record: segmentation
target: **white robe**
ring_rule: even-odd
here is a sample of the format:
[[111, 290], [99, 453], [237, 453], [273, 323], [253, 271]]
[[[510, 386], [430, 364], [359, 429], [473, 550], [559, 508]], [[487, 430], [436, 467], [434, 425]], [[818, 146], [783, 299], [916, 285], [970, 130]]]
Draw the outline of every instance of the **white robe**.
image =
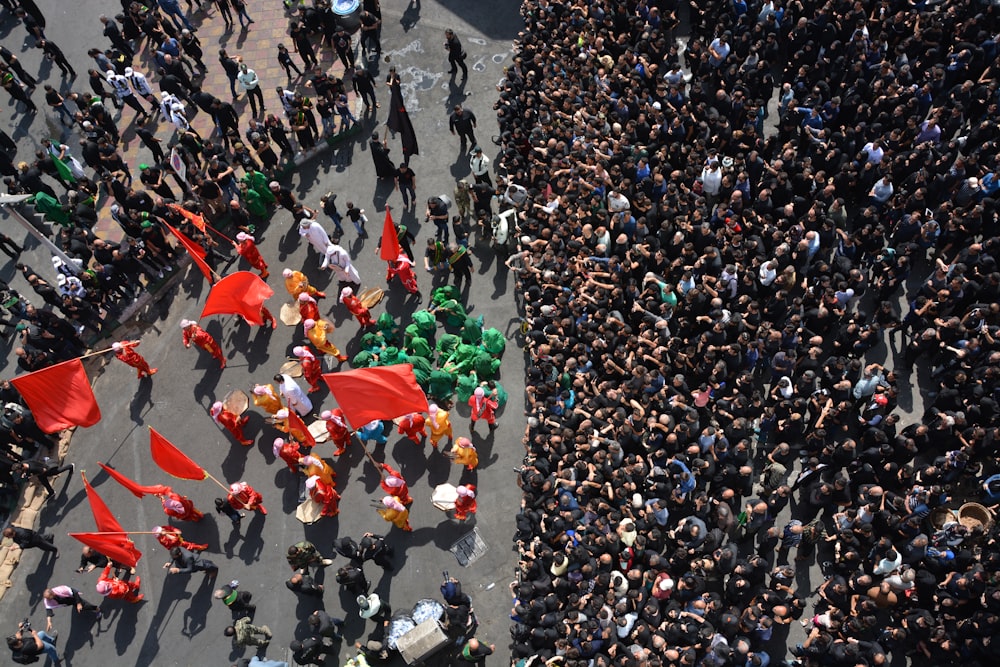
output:
[[306, 392], [304, 392], [294, 379], [286, 374], [282, 374], [283, 379], [280, 388], [280, 392], [285, 399], [287, 404], [290, 409], [294, 409], [301, 417], [308, 415], [313, 410], [313, 405]]
[[323, 253], [324, 257], [321, 264], [321, 268], [328, 268], [333, 271], [339, 281], [361, 285], [360, 275], [354, 266], [348, 252], [342, 247], [336, 244], [330, 243], [325, 249]]
[[330, 245], [330, 239], [320, 223], [313, 219], [308, 226], [304, 228], [300, 225], [299, 230], [300, 237], [305, 237], [320, 255], [324, 254], [328, 245]]

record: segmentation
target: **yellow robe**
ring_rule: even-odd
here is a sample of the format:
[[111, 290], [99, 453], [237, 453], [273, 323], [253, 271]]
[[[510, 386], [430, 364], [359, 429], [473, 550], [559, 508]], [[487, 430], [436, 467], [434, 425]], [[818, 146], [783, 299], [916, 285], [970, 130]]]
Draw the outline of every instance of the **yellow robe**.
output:
[[386, 521], [391, 523], [398, 528], [405, 531], [412, 530], [408, 523], [409, 510], [399, 510], [388, 508], [379, 508], [377, 511]]
[[470, 469], [475, 469], [478, 465], [478, 455], [476, 450], [472, 447], [456, 447], [454, 451], [454, 459], [456, 464], [467, 466]]
[[299, 295], [304, 292], [314, 296], [318, 293], [317, 289], [309, 284], [308, 278], [301, 271], [293, 271], [291, 276], [284, 279], [285, 288], [291, 296], [294, 301], [297, 302]]
[[254, 393], [253, 400], [254, 405], [273, 415], [283, 407], [278, 393], [272, 384], [265, 385], [273, 395], [266, 395], [260, 396]]
[[450, 440], [453, 436], [452, 427], [448, 411], [440, 409], [435, 414], [431, 416], [427, 423], [430, 425], [431, 433], [430, 439], [432, 444], [436, 446], [443, 436], [447, 436]]
[[307, 466], [303, 464], [300, 458], [300, 466], [301, 470], [307, 479], [312, 476], [318, 476], [322, 482], [330, 486], [335, 486], [335, 473], [330, 465], [320, 459], [320, 465], [312, 464]]
[[332, 332], [334, 328], [328, 321], [320, 319], [316, 321], [315, 326], [307, 332], [307, 336], [314, 346], [323, 353], [336, 357], [342, 357], [340, 350], [331, 342], [327, 338], [328, 332]]

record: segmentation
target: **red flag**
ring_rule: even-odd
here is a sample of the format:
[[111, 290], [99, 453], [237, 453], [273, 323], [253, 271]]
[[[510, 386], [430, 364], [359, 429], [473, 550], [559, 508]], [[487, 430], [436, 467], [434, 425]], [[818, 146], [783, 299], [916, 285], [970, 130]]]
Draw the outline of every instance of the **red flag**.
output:
[[206, 232], [206, 223], [202, 215], [194, 213], [176, 204], [170, 204], [169, 207], [190, 222], [202, 232]]
[[380, 248], [380, 256], [383, 260], [388, 262], [395, 261], [399, 256], [401, 252], [401, 248], [393, 221], [390, 210], [387, 206], [383, 229]]
[[80, 359], [73, 359], [11, 380], [31, 411], [38, 426], [46, 433], [53, 433], [74, 426], [91, 427], [101, 419], [101, 413]]
[[188, 252], [199, 269], [210, 283], [214, 282], [214, 278], [212, 270], [204, 260], [208, 252], [203, 247], [169, 224], [164, 222], [165, 225], [184, 247]]
[[[311, 448], [316, 445], [316, 441], [299, 415], [292, 409], [288, 407], [289, 415], [288, 420], [289, 434], [297, 439], [301, 439], [305, 445]], [[301, 434], [301, 438], [294, 436], [297, 431]]]
[[383, 367], [368, 368], [321, 375], [324, 379], [352, 427], [356, 429], [376, 419], [391, 419], [414, 412], [427, 412], [429, 406], [425, 395], [416, 382], [412, 364], [399, 364]]
[[239, 314], [250, 324], [263, 325], [262, 306], [267, 299], [274, 294], [274, 290], [256, 274], [248, 271], [239, 271], [220, 279], [211, 289], [200, 317], [216, 314]]
[[92, 511], [98, 531], [105, 532], [124, 532], [123, 528], [102, 499], [93, 488], [87, 479], [85, 474], [82, 474], [86, 492]]
[[164, 485], [157, 485], [147, 486], [141, 485], [112, 468], [98, 461], [98, 465], [110, 475], [114, 479], [138, 498], [142, 498], [146, 495], [151, 495], [160, 496], [171, 492], [171, 487]]
[[98, 533], [69, 533], [69, 535], [98, 552], [115, 561], [130, 567], [135, 567], [142, 556], [141, 552], [137, 550], [134, 544], [128, 537], [127, 533], [117, 534], [105, 534]]
[[208, 477], [207, 472], [156, 431], [150, 427], [150, 447], [153, 460], [160, 468], [169, 474], [178, 478], [201, 481]]

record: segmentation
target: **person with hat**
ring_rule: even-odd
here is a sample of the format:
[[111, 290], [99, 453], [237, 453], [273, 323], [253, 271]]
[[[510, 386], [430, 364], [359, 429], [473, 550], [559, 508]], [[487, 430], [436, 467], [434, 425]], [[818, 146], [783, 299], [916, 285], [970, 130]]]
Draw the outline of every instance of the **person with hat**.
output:
[[272, 384], [255, 384], [252, 390], [254, 406], [261, 408], [271, 415], [273, 415], [282, 409], [283, 405], [279, 396]]
[[431, 430], [430, 441], [433, 448], [437, 449], [440, 441], [444, 436], [448, 436], [448, 444], [451, 444], [453, 440], [453, 432], [449, 412], [441, 408], [435, 404], [430, 404], [429, 409], [429, 421]]
[[244, 232], [239, 232], [236, 236], [236, 243], [233, 244], [238, 254], [246, 260], [250, 266], [260, 272], [260, 278], [266, 280], [269, 275], [268, 266], [261, 255], [258, 249], [253, 236]]
[[302, 457], [301, 445], [294, 437], [286, 440], [280, 437], [273, 440], [272, 451], [275, 457], [280, 459], [285, 462], [289, 469], [294, 474], [298, 474], [299, 470], [298, 462]]
[[303, 371], [303, 375], [309, 384], [310, 388], [307, 393], [311, 393], [320, 389], [320, 383], [323, 370], [321, 363], [307, 346], [296, 346], [293, 350], [294, 356], [298, 359]]
[[169, 489], [166, 493], [160, 495], [161, 505], [163, 510], [166, 515], [182, 521], [191, 521], [195, 522], [199, 521], [204, 517], [203, 513], [197, 510], [193, 502], [188, 498]]
[[27, 94], [24, 89], [11, 72], [3, 70], [0, 74], [0, 84], [15, 101], [21, 102], [26, 106], [29, 113], [33, 114], [38, 112], [37, 107]]
[[139, 592], [141, 582], [141, 578], [137, 577], [134, 582], [125, 580], [112, 576], [111, 571], [113, 566], [109, 563], [104, 569], [97, 582], [95, 588], [97, 592], [104, 597], [123, 600], [132, 603], [137, 603], [143, 600], [144, 595]]
[[315, 320], [320, 318], [320, 312], [316, 300], [307, 293], [304, 292], [299, 295], [297, 300], [300, 316], [303, 321], [311, 319]]
[[112, 344], [112, 348], [115, 353], [116, 358], [130, 366], [137, 369], [137, 378], [141, 379], [145, 377], [150, 377], [157, 372], [157, 368], [151, 368], [143, 356], [136, 352], [134, 348], [141, 343], [138, 341], [133, 341], [125, 340], [120, 342], [116, 342]]
[[154, 113], [162, 113], [159, 102], [156, 98], [153, 90], [145, 74], [137, 71], [130, 67], [126, 67], [124, 71], [124, 75], [133, 90], [134, 94], [146, 100], [151, 106]]
[[259, 511], [262, 515], [266, 515], [267, 511], [262, 502], [262, 495], [245, 481], [241, 481], [230, 485], [230, 489], [227, 495], [227, 500], [231, 507], [238, 511], [246, 510], [251, 511]]
[[285, 288], [294, 300], [298, 300], [300, 295], [304, 293], [317, 299], [326, 297], [325, 293], [310, 285], [307, 277], [301, 272], [286, 268], [282, 273], [284, 280]]
[[326, 517], [336, 517], [339, 513], [339, 503], [341, 496], [336, 490], [335, 485], [324, 481], [322, 477], [318, 475], [311, 475], [305, 480], [305, 485], [311, 499], [321, 506], [320, 515]]
[[143, 105], [139, 102], [132, 89], [127, 78], [123, 75], [118, 74], [113, 71], [108, 71], [106, 77], [120, 103], [127, 105], [135, 109], [137, 113], [136, 118], [150, 116]]
[[180, 325], [183, 332], [183, 344], [188, 350], [193, 342], [198, 347], [207, 352], [220, 363], [220, 369], [224, 369], [226, 365], [226, 360], [220, 347], [212, 336], [195, 322], [187, 319], [182, 319]]
[[239, 581], [234, 579], [230, 583], [223, 586], [213, 592], [213, 598], [221, 600], [226, 607], [230, 609], [233, 614], [245, 615], [250, 618], [254, 617], [256, 610], [256, 605], [251, 603], [253, 595], [250, 591], [238, 591]]
[[477, 387], [469, 399], [468, 403], [471, 408], [471, 421], [470, 430], [474, 432], [476, 423], [480, 419], [485, 420], [488, 425], [489, 430], [492, 431], [496, 429], [496, 411], [499, 406], [497, 399], [497, 392], [494, 388], [488, 397], [483, 387]]
[[419, 290], [414, 272], [412, 268], [413, 262], [404, 252], [400, 252], [396, 260], [388, 263], [386, 278], [386, 282], [390, 283], [393, 277], [399, 276], [400, 280], [408, 293], [413, 294], [419, 294]]
[[378, 514], [386, 521], [392, 524], [396, 527], [406, 532], [411, 532], [412, 530], [408, 520], [409, 512], [396, 496], [388, 495], [382, 499], [382, 507], [377, 509]]
[[458, 496], [455, 502], [454, 515], [456, 519], [464, 521], [471, 515], [476, 513], [477, 508], [476, 497], [476, 489], [475, 485], [470, 484], [466, 485], [459, 485], [456, 489]]
[[209, 545], [190, 542], [184, 539], [181, 530], [174, 526], [169, 525], [163, 526], [155, 526], [152, 531], [156, 536], [157, 541], [165, 548], [169, 551], [175, 547], [181, 547], [190, 551], [198, 552], [207, 550]]
[[225, 408], [221, 401], [217, 401], [210, 407], [210, 413], [215, 423], [220, 425], [230, 432], [233, 437], [242, 445], [247, 446], [253, 444], [253, 440], [245, 437], [242, 431], [243, 426], [247, 424], [249, 420], [249, 416], [240, 416]]
[[[302, 417], [309, 415], [313, 408], [312, 402], [294, 379], [289, 374], [276, 374], [273, 379], [278, 385], [278, 389], [288, 408], [295, 410]], [[305, 348], [297, 348], [304, 352]]]
[[341, 408], [336, 408], [332, 410], [325, 410], [320, 414], [320, 418], [324, 420], [326, 429], [329, 436], [336, 448], [334, 452], [334, 456], [342, 455], [351, 440], [351, 432], [347, 424], [345, 416]]
[[358, 321], [359, 325], [363, 328], [375, 325], [375, 321], [372, 317], [370, 311], [354, 293], [352, 287], [344, 287], [341, 291], [340, 298], [340, 302], [344, 304], [351, 313]]
[[456, 464], [465, 466], [466, 470], [470, 471], [475, 470], [479, 461], [478, 454], [473, 444], [469, 438], [460, 437], [455, 440], [455, 445], [451, 453], [451, 456]]
[[472, 149], [469, 164], [476, 183], [486, 184], [492, 187], [493, 185], [489, 171], [491, 162], [489, 158], [484, 154], [482, 149], [478, 144]]
[[338, 244], [330, 242], [323, 252], [323, 258], [320, 268], [332, 270], [338, 281], [338, 288], [342, 290], [346, 287], [354, 289], [360, 289], [361, 283], [360, 276], [347, 250]]
[[421, 446], [427, 437], [426, 424], [426, 420], [422, 414], [418, 412], [414, 412], [401, 416], [397, 424], [398, 433], [407, 437], [417, 444]]
[[315, 348], [319, 351], [334, 357], [341, 363], [347, 361], [348, 357], [342, 353], [336, 345], [328, 339], [328, 334], [334, 332], [334, 326], [326, 320], [321, 318], [316, 320], [310, 319], [303, 321], [303, 325], [306, 335]]
[[381, 487], [386, 493], [395, 497], [404, 505], [411, 505], [414, 499], [410, 496], [408, 486], [400, 472], [387, 463], [381, 463], [381, 471], [385, 473], [380, 482]]

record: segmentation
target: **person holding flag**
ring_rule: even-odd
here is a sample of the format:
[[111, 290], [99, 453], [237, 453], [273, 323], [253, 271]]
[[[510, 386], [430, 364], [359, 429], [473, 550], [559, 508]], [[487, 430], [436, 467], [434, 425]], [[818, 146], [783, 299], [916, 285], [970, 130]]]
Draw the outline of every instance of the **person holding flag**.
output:
[[315, 440], [302, 420], [295, 412], [291, 411], [287, 408], [281, 408], [274, 416], [274, 424], [275, 428], [282, 432], [287, 433], [293, 438], [308, 448], [315, 446]]
[[266, 280], [269, 275], [268, 266], [261, 255], [253, 237], [245, 232], [239, 232], [236, 236], [237, 243], [233, 243], [238, 254], [245, 259], [250, 266], [260, 272], [260, 278]]
[[297, 474], [299, 471], [298, 461], [303, 457], [301, 450], [300, 443], [293, 439], [286, 441], [281, 437], [274, 439], [272, 451], [275, 457], [284, 461], [293, 474]]
[[318, 290], [309, 284], [308, 278], [301, 272], [286, 268], [282, 273], [285, 283], [285, 288], [291, 296], [293, 300], [297, 300], [300, 294], [306, 293], [315, 298], [323, 298], [326, 296], [324, 292]]
[[320, 319], [320, 314], [316, 300], [306, 292], [304, 292], [298, 295], [298, 306], [300, 315], [303, 320], [316, 320]]
[[215, 401], [210, 409], [210, 413], [215, 423], [224, 427], [241, 445], [248, 446], [253, 444], [253, 440], [245, 437], [242, 431], [243, 426], [247, 424], [249, 420], [249, 416], [241, 416], [226, 409], [221, 401]]
[[190, 348], [192, 343], [207, 352], [220, 363], [220, 369], [224, 369], [226, 365], [226, 360], [222, 352], [221, 348], [212, 336], [195, 322], [187, 319], [182, 319], [180, 325], [183, 331], [183, 343], [186, 348]]
[[319, 390], [321, 377], [323, 369], [320, 362], [308, 347], [300, 346], [296, 346], [293, 350], [294, 356], [298, 359], [303, 371], [303, 375], [309, 384], [310, 388], [307, 393], [311, 393]]
[[308, 319], [303, 321], [305, 332], [310, 341], [316, 349], [325, 354], [333, 356], [340, 362], [347, 361], [348, 357], [340, 352], [338, 347], [328, 340], [328, 333], [332, 333], [334, 326], [329, 322], [321, 318], [316, 320], [312, 319]]
[[95, 588], [97, 593], [107, 598], [124, 600], [131, 603], [137, 603], [143, 600], [144, 595], [139, 592], [141, 582], [141, 578], [138, 576], [134, 582], [120, 579], [111, 575], [111, 564], [109, 563], [104, 569], [97, 582]]
[[452, 453], [455, 464], [466, 466], [466, 470], [472, 471], [477, 467], [479, 461], [477, 452], [473, 444], [470, 439], [463, 437], [459, 437], [455, 442], [455, 446]]
[[195, 543], [184, 540], [180, 529], [170, 525], [164, 526], [155, 526], [152, 531], [156, 536], [157, 541], [169, 552], [175, 547], [181, 547], [190, 551], [206, 551], [209, 545]]
[[399, 276], [400, 280], [407, 291], [412, 294], [419, 294], [419, 289], [417, 283], [416, 276], [412, 268], [413, 262], [405, 253], [400, 252], [395, 260], [389, 260], [386, 277], [386, 282], [390, 283], [393, 277]]
[[280, 397], [272, 384], [261, 385], [256, 383], [252, 390], [254, 406], [261, 408], [269, 414], [274, 415], [283, 407]]
[[474, 514], [477, 509], [476, 496], [475, 492], [476, 488], [473, 484], [461, 485], [456, 488], [458, 496], [455, 502], [455, 518], [463, 521], [467, 519], [469, 515]]
[[398, 433], [407, 437], [419, 445], [423, 444], [427, 437], [426, 426], [426, 420], [421, 413], [413, 412], [401, 417], [398, 426]]
[[451, 425], [449, 412], [440, 408], [435, 403], [429, 406], [430, 425], [431, 431], [430, 440], [433, 448], [437, 449], [440, 441], [444, 436], [448, 436], [448, 443], [451, 444], [453, 440], [453, 430]]
[[395, 497], [404, 505], [408, 505], [412, 504], [413, 500], [409, 493], [408, 485], [402, 477], [400, 473], [387, 463], [381, 463], [381, 470], [387, 474], [381, 481], [381, 488], [387, 493]]
[[157, 372], [157, 368], [151, 368], [143, 356], [138, 353], [133, 349], [141, 343], [138, 341], [127, 341], [118, 342], [112, 343], [112, 349], [114, 350], [116, 358], [130, 366], [137, 369], [137, 378], [141, 379], [145, 377], [150, 377]]
[[376, 510], [383, 519], [400, 529], [407, 532], [413, 531], [408, 520], [409, 512], [405, 506], [395, 497], [391, 495], [387, 495], [382, 500], [382, 507]]
[[165, 514], [182, 521], [191, 521], [195, 522], [199, 521], [203, 518], [204, 514], [195, 508], [193, 501], [171, 490], [160, 496], [162, 506]]
[[490, 432], [496, 429], [496, 411], [499, 406], [497, 399], [497, 393], [495, 389], [487, 397], [483, 387], [477, 387], [469, 399], [468, 403], [471, 408], [471, 421], [470, 430], [474, 432], [477, 421], [481, 419], [486, 421]]
[[227, 496], [227, 501], [233, 509], [238, 510], [259, 511], [262, 515], [267, 515], [267, 510], [262, 504], [262, 495], [246, 482], [240, 481], [231, 485], [230, 490]]
[[344, 287], [341, 291], [340, 296], [340, 300], [355, 317], [358, 321], [360, 326], [363, 328], [375, 325], [375, 321], [372, 317], [370, 311], [354, 293], [352, 287]]
[[335, 408], [333, 411], [327, 410], [322, 412], [320, 416], [325, 422], [326, 429], [330, 439], [337, 446], [333, 456], [340, 456], [345, 450], [351, 439], [351, 432], [348, 427], [344, 413], [340, 408]]

